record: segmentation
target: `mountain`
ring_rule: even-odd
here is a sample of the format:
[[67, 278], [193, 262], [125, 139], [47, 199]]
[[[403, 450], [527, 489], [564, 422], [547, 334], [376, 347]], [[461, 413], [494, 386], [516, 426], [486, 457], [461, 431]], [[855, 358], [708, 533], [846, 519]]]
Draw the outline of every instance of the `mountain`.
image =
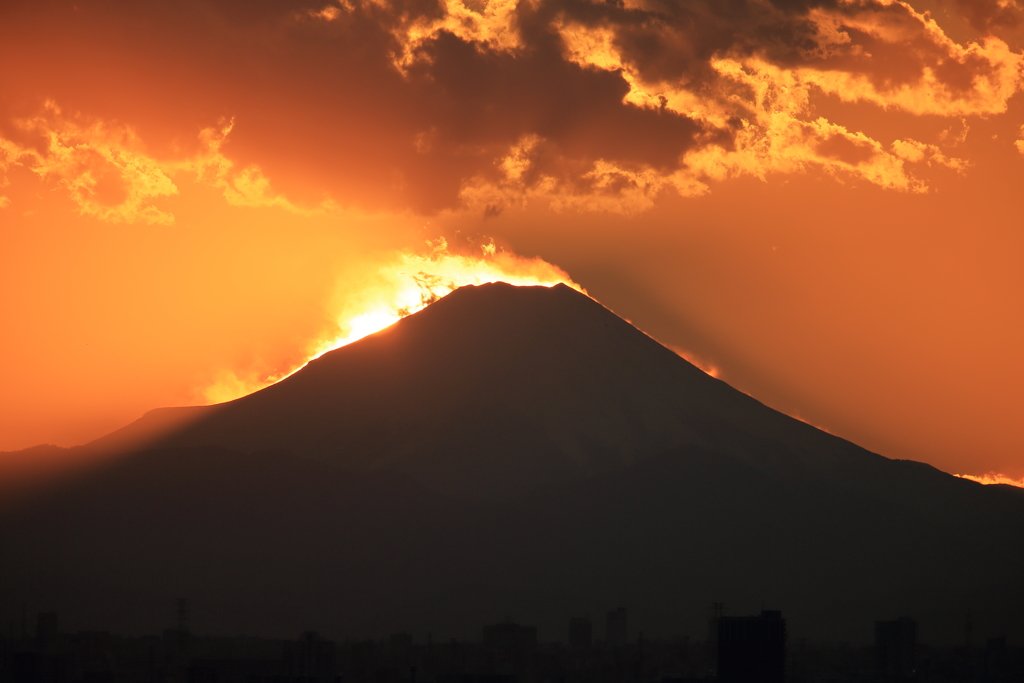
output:
[[962, 641], [964, 617], [971, 609], [977, 634], [1024, 638], [1024, 490], [960, 480], [921, 463], [886, 459], [779, 413], [702, 372], [590, 299], [566, 287], [524, 288], [497, 284], [463, 288], [381, 332], [325, 355], [294, 375], [255, 394], [218, 406], [159, 410], [81, 449], [97, 463], [0, 512], [0, 578], [6, 604], [59, 610], [67, 623], [135, 632], [160, 629], [176, 596], [190, 597], [197, 631], [291, 635], [308, 627], [336, 637], [378, 635], [404, 630], [463, 637], [505, 616], [540, 625], [542, 638], [563, 638], [568, 618], [625, 605], [632, 623], [649, 635], [705, 635], [709, 603], [722, 600], [732, 613], [782, 608], [794, 636], [868, 641], [875, 620], [910, 614], [922, 621], [922, 639]]
[[844, 463], [879, 457], [774, 411], [698, 369], [589, 298], [567, 287], [518, 287], [497, 283], [464, 287], [384, 331], [327, 354], [284, 381], [236, 401], [210, 407], [156, 411], [104, 441], [111, 443], [173, 423], [172, 432], [148, 445], [175, 446], [215, 445], [245, 452], [278, 448], [355, 471], [390, 470], [402, 473], [442, 493], [478, 500], [510, 499], [541, 486], [625, 468], [673, 448], [692, 446], [730, 455], [761, 471], [827, 471]]

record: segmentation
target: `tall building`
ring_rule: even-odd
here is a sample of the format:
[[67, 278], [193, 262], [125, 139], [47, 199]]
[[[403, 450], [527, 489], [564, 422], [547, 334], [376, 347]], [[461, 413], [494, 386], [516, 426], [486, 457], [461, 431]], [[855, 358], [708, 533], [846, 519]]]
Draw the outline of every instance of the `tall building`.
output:
[[55, 639], [59, 634], [58, 617], [56, 612], [43, 612], [38, 614], [36, 634], [39, 641], [43, 643], [48, 643]]
[[625, 607], [620, 607], [607, 613], [606, 622], [606, 642], [609, 647], [620, 647], [625, 645], [627, 641], [627, 617]]
[[876, 660], [879, 673], [884, 681], [897, 681], [911, 679], [916, 673], [917, 624], [914, 619], [906, 617], [891, 621], [878, 621], [875, 626], [876, 646]]
[[780, 611], [764, 610], [759, 616], [741, 617], [718, 617], [717, 653], [718, 680], [722, 683], [783, 683], [785, 674], [786, 648], [786, 625]]
[[537, 644], [537, 629], [533, 626], [522, 626], [507, 620], [495, 625], [484, 626], [482, 630], [482, 641], [484, 649], [524, 652], [532, 652], [536, 650]]
[[589, 649], [592, 645], [592, 624], [589, 617], [575, 617], [570, 620], [569, 627], [569, 634], [568, 643], [570, 648], [577, 649]]
[[[507, 620], [502, 623], [483, 627], [482, 644], [486, 663], [485, 668], [487, 674], [519, 680], [530, 679], [529, 673], [532, 667], [537, 648], [537, 627], [519, 625]], [[505, 678], [490, 681], [495, 683], [499, 680], [509, 683]]]

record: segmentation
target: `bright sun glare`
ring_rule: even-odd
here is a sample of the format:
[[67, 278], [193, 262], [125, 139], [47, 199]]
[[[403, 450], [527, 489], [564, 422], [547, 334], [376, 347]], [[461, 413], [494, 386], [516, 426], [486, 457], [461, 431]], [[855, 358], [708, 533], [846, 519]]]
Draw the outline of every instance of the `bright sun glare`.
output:
[[310, 356], [297, 366], [256, 381], [242, 379], [233, 374], [223, 376], [202, 393], [208, 403], [219, 403], [236, 399], [275, 383], [295, 373], [311, 360], [383, 329], [426, 306], [462, 286], [502, 282], [520, 286], [552, 286], [563, 283], [581, 292], [587, 292], [559, 268], [539, 258], [527, 258], [499, 249], [491, 240], [482, 246], [479, 254], [468, 255], [452, 253], [445, 238], [427, 242], [429, 249], [424, 253], [403, 253], [379, 269], [374, 280], [368, 283], [359, 291], [347, 294], [345, 307], [336, 318], [336, 333], [312, 343]]

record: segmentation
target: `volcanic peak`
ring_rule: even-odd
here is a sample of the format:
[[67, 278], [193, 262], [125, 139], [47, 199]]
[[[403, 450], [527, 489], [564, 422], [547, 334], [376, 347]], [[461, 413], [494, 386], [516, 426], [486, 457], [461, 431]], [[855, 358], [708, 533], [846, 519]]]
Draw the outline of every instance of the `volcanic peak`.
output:
[[468, 499], [508, 499], [560, 481], [583, 478], [624, 468], [652, 456], [684, 447], [697, 447], [765, 469], [819, 468], [838, 454], [863, 450], [772, 410], [706, 374], [585, 295], [566, 286], [522, 287], [498, 283], [464, 287], [384, 330], [322, 356], [282, 382], [232, 402], [191, 410], [192, 421], [156, 442], [163, 446], [218, 446], [246, 452], [278, 448], [353, 470], [396, 470], [446, 494]]

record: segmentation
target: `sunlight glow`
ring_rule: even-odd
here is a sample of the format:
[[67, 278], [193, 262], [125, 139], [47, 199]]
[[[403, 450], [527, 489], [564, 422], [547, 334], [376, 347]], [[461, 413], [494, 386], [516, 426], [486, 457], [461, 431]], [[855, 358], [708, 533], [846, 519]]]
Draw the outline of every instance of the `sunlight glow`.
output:
[[1000, 484], [1006, 484], [1017, 487], [1024, 488], [1024, 478], [1018, 479], [1014, 479], [1003, 474], [992, 472], [980, 476], [961, 474], [956, 474], [953, 476], [974, 481], [985, 485]]
[[313, 342], [309, 356], [298, 366], [258, 381], [245, 380], [230, 372], [225, 373], [202, 393], [208, 403], [218, 403], [236, 399], [282, 380], [298, 371], [310, 361], [381, 330], [416, 312], [462, 286], [502, 282], [520, 286], [552, 286], [563, 283], [585, 294], [585, 290], [577, 284], [561, 269], [538, 258], [527, 258], [502, 250], [491, 240], [479, 246], [479, 254], [464, 255], [450, 252], [445, 238], [427, 242], [427, 253], [402, 253], [379, 269], [373, 278], [357, 291], [346, 290], [341, 311], [337, 316], [335, 333]]

